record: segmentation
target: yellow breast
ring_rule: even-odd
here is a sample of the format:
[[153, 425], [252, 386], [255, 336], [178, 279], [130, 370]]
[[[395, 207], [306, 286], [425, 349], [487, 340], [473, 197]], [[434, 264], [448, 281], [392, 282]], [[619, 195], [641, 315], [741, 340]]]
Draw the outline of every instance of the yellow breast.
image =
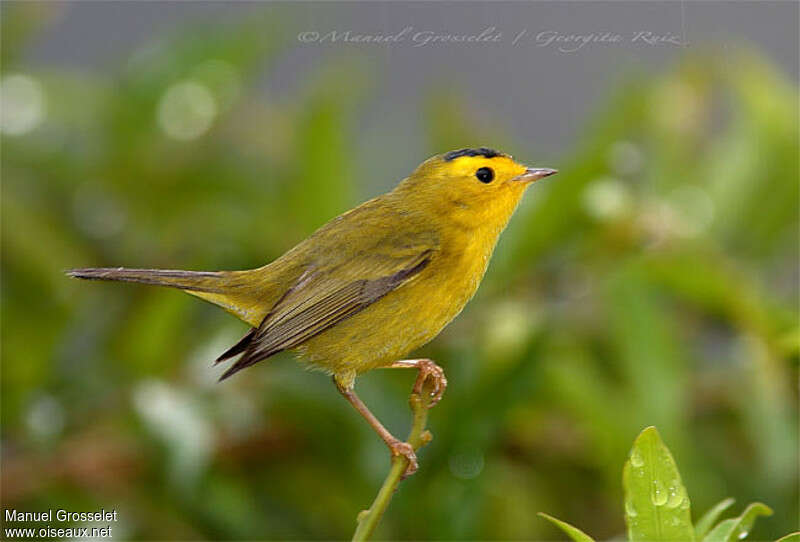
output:
[[355, 375], [400, 359], [411, 351], [429, 342], [454, 318], [458, 315], [476, 291], [484, 274], [497, 239], [496, 235], [460, 235], [449, 239], [445, 238], [440, 251], [428, 267], [408, 283], [359, 313], [303, 344], [298, 350], [302, 359], [317, 367], [336, 374], [349, 373]]

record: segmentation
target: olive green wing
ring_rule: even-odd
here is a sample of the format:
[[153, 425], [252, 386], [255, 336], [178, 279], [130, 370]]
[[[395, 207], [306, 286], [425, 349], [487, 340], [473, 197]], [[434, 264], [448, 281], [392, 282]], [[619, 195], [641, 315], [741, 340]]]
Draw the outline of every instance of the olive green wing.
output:
[[276, 303], [258, 328], [254, 328], [217, 360], [221, 361], [244, 351], [241, 358], [221, 376], [221, 380], [280, 351], [292, 349], [359, 312], [414, 278], [428, 266], [439, 247], [428, 237], [421, 240], [391, 239], [389, 243], [373, 245], [372, 250], [362, 251], [350, 258], [332, 255], [308, 266], [299, 278]]

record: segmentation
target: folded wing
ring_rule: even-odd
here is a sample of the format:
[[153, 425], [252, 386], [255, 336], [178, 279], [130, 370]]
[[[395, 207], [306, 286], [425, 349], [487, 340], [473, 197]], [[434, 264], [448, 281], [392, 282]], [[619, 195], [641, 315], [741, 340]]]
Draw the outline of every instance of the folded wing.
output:
[[324, 258], [317, 264], [311, 263], [295, 282], [275, 304], [259, 326], [251, 331], [217, 360], [222, 361], [244, 351], [242, 357], [222, 375], [221, 380], [280, 351], [292, 349], [368, 307], [414, 278], [429, 265], [437, 250], [435, 239], [427, 235], [410, 239], [383, 239], [369, 250], [363, 250], [352, 257]]

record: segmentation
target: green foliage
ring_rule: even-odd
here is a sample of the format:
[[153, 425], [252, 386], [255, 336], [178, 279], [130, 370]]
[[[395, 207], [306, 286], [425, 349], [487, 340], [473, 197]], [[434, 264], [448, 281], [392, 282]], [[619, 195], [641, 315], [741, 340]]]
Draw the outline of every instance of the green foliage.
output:
[[653, 426], [644, 430], [635, 441], [629, 457], [623, 469], [623, 486], [625, 493], [625, 518], [628, 529], [629, 538], [632, 542], [649, 541], [694, 540], [694, 530], [691, 523], [690, 501], [674, 460]]
[[703, 540], [705, 542], [735, 542], [748, 536], [757, 517], [761, 515], [766, 516], [772, 515], [773, 511], [765, 505], [760, 503], [752, 503], [746, 508], [739, 517], [725, 520], [716, 525]]
[[548, 520], [560, 529], [566, 534], [575, 542], [594, 542], [594, 539], [587, 535], [582, 531], [571, 525], [555, 518], [547, 514], [540, 512], [538, 515]]
[[722, 513], [723, 513], [734, 504], [735, 500], [731, 498], [727, 498], [709, 509], [697, 522], [695, 526], [695, 539], [699, 540], [703, 540], [705, 536], [717, 521]]
[[[365, 136], [366, 112], [385, 102], [380, 71], [358, 61], [357, 48], [319, 48], [326, 67], [296, 70], [287, 95], [258, 90], [294, 61], [292, 12], [305, 7], [260, 3], [245, 17], [158, 35], [102, 68], [73, 69], [28, 60], [60, 8], [58, 3], [9, 2], [3, 5], [0, 77], [23, 73], [40, 85], [46, 102], [42, 123], [23, 135], [2, 134], [2, 198], [0, 439], [3, 506], [20, 510], [118, 508], [126, 523], [120, 539], [341, 539], [352, 535], [354, 516], [372, 500], [389, 463], [385, 447], [340, 398], [327, 377], [302, 371], [285, 355], [218, 386], [212, 360], [245, 333], [245, 326], [219, 310], [181, 293], [138, 286], [70, 281], [61, 272], [73, 266], [116, 265], [201, 269], [256, 267], [280, 255], [332, 216], [382, 192], [430, 154], [468, 145], [491, 144], [561, 173], [532, 187], [503, 236], [478, 295], [442, 335], [414, 356], [431, 357], [446, 368], [450, 386], [428, 421], [435, 440], [420, 453], [420, 471], [402, 484], [375, 536], [384, 539], [547, 539], [553, 528], [530, 513], [544, 508], [559, 517], [575, 517], [600, 540], [625, 532], [619, 470], [637, 432], [656, 424], [678, 459], [696, 511], [708, 509], [725, 493], [744, 503], [763, 498], [776, 514], [756, 524], [750, 538], [772, 540], [796, 527], [798, 500], [798, 283], [798, 90], [771, 61], [749, 50], [690, 48], [676, 61], [614, 81], [609, 99], [598, 98], [572, 146], [553, 157], [509, 132], [487, 104], [443, 73], [424, 95], [391, 102], [392, 117]], [[357, 382], [363, 398], [397, 435], [408, 431], [407, 397], [414, 375], [376, 370]], [[217, 108], [204, 133], [178, 140], [164, 129], [173, 120], [160, 118], [169, 91], [188, 81], [202, 86]], [[390, 119], [417, 118], [421, 128], [408, 143]], [[669, 494], [669, 465], [659, 464], [646, 473]], [[697, 541], [703, 540], [720, 518], [721, 510], [696, 523]], [[186, 130], [197, 126], [196, 109], [174, 111]]]
[[[714, 525], [721, 514], [733, 504], [733, 499], [726, 499], [709, 510], [693, 528], [690, 511], [690, 501], [671, 453], [661, 439], [655, 427], [647, 427], [636, 439], [623, 469], [624, 504], [625, 516], [630, 541], [659, 542], [703, 540], [701, 542], [736, 542], [748, 536], [758, 515], [770, 516], [774, 512], [762, 503], [751, 503], [738, 517], [724, 520]], [[593, 539], [573, 526], [545, 514], [539, 513], [560, 528], [575, 542], [589, 542]], [[784, 536], [781, 540], [794, 540], [800, 533]]]

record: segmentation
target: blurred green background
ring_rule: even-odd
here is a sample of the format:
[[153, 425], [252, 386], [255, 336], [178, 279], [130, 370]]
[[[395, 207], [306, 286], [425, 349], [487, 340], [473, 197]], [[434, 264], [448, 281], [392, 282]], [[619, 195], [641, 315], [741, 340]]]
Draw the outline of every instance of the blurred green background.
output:
[[[436, 359], [447, 371], [450, 387], [429, 421], [435, 440], [421, 452], [421, 470], [401, 485], [377, 534], [384, 539], [558, 539], [561, 535], [534, 513], [544, 510], [602, 539], [622, 535], [621, 469], [633, 439], [646, 425], [656, 425], [681, 469], [695, 516], [726, 496], [769, 504], [776, 515], [757, 524], [754, 539], [774, 538], [798, 527], [798, 90], [793, 78], [750, 43], [734, 47], [692, 46], [657, 67], [615, 72], [567, 143], [555, 150], [515, 135], [463, 86], [443, 76], [406, 104], [421, 121], [406, 150], [383, 148], [364, 158], [352, 144], [362, 134], [361, 107], [375, 92], [376, 69], [366, 50], [345, 47], [303, 75], [301, 89], [279, 99], [254, 89], [287, 47], [296, 47], [292, 7], [166, 28], [113, 64], [91, 69], [29, 65], [24, 54], [59, 9], [47, 4], [4, 3], [2, 16], [2, 506], [24, 511], [118, 509], [117, 539], [339, 539], [351, 536], [357, 512], [369, 505], [389, 466], [385, 447], [321, 374], [306, 372], [284, 354], [220, 385], [211, 361], [244, 333], [245, 325], [211, 306], [176, 291], [68, 280], [61, 271], [76, 266], [111, 265], [198, 269], [249, 269], [277, 257], [328, 219], [387, 188], [431, 154], [485, 143], [561, 173], [533, 187], [502, 239], [481, 290], [462, 315], [418, 355]], [[406, 401], [414, 374], [376, 370], [357, 382], [362, 397], [396, 434], [406, 434], [410, 418]], [[397, 175], [374, 168], [385, 160]]]

